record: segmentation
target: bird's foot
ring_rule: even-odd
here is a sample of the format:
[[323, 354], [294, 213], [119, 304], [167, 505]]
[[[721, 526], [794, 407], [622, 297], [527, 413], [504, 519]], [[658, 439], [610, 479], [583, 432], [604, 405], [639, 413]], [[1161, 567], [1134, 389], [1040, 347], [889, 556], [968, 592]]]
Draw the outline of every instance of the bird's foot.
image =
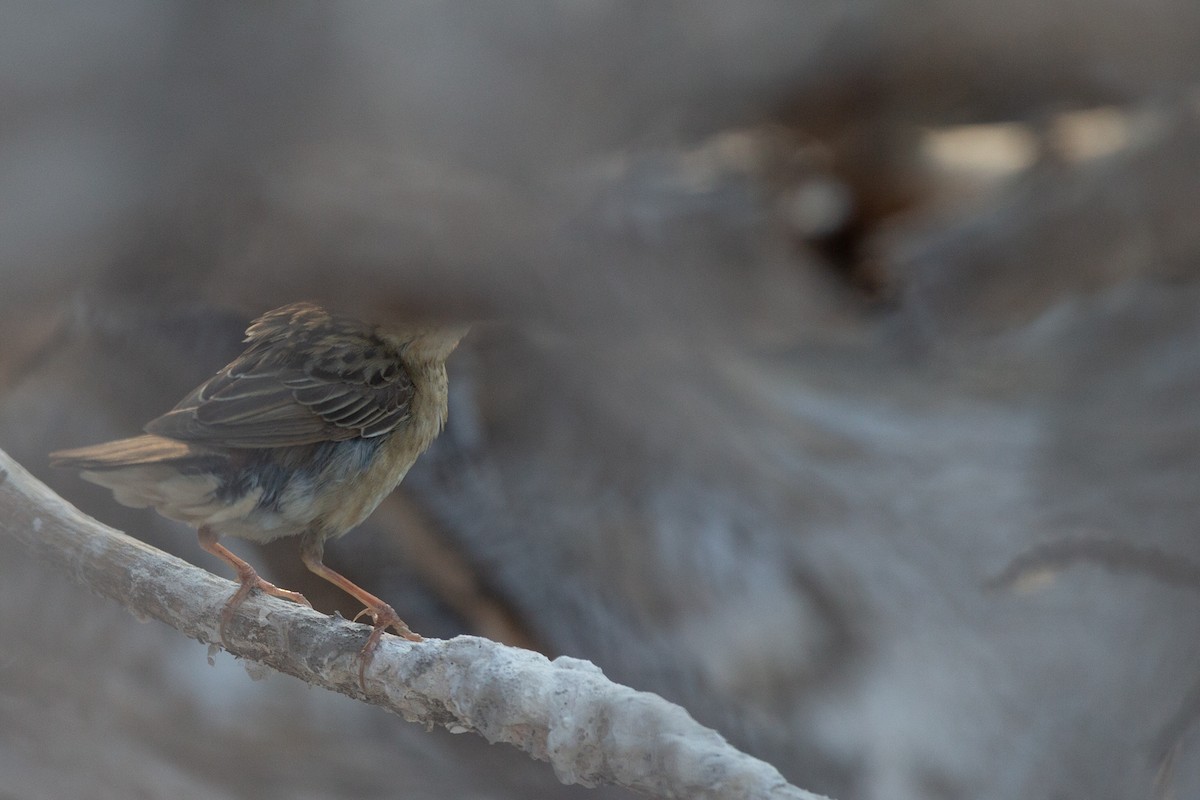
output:
[[409, 641], [420, 642], [424, 638], [412, 631], [404, 621], [400, 619], [394, 610], [385, 603], [380, 602], [377, 606], [369, 606], [360, 611], [354, 618], [353, 622], [366, 615], [371, 617], [374, 628], [359, 653], [359, 668], [360, 686], [365, 692], [365, 670], [369, 665], [385, 631], [390, 627], [400, 636]]
[[253, 590], [257, 589], [267, 594], [301, 604], [312, 609], [311, 603], [300, 593], [281, 588], [261, 578], [253, 568], [247, 565], [245, 569], [238, 568], [239, 588], [235, 593], [226, 603], [222, 611], [219, 631], [223, 646], [226, 644], [226, 629], [238, 607], [243, 603]]

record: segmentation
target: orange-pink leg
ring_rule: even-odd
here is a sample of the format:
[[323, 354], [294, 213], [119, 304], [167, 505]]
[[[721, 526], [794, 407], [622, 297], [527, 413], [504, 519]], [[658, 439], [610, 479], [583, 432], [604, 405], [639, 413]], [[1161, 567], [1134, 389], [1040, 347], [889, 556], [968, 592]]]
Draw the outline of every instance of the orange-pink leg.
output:
[[267, 594], [296, 602], [311, 608], [311, 605], [302, 594], [281, 588], [261, 578], [250, 564], [237, 556], [218, 541], [218, 535], [205, 525], [198, 529], [199, 542], [202, 548], [230, 564], [236, 571], [240, 586], [233, 596], [227, 601], [222, 612], [219, 632], [223, 644], [225, 640], [225, 631], [235, 611], [249, 595], [253, 589], [258, 589]]
[[365, 690], [365, 671], [386, 629], [390, 627], [403, 638], [416, 642], [423, 641], [422, 637], [412, 631], [398, 616], [392, 607], [374, 595], [358, 586], [340, 574], [323, 564], [324, 539], [318, 534], [304, 534], [301, 544], [301, 559], [309, 570], [341, 588], [365, 606], [356, 619], [364, 613], [371, 617], [374, 628], [359, 654], [360, 664], [359, 669], [360, 685]]

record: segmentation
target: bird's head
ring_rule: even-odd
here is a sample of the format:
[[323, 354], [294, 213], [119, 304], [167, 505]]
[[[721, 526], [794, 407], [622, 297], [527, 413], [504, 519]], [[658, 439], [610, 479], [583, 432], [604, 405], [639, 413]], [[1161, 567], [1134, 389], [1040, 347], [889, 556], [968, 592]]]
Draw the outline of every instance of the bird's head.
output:
[[392, 328], [380, 330], [378, 335], [398, 349], [403, 355], [404, 360], [412, 363], [437, 364], [446, 360], [469, 330], [469, 326], [464, 323], [454, 325], [426, 325], [403, 328]]

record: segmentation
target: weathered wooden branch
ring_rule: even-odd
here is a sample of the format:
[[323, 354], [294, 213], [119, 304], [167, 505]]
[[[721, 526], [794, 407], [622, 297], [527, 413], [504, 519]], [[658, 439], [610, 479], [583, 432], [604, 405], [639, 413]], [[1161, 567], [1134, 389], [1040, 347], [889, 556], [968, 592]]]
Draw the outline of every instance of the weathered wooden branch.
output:
[[[612, 683], [590, 662], [564, 657], [552, 662], [539, 654], [468, 636], [412, 643], [386, 635], [367, 672], [365, 692], [359, 685], [356, 657], [366, 634], [364, 627], [271, 597], [254, 595], [242, 605], [226, 633], [229, 652], [316, 685], [383, 707], [411, 721], [479, 734], [491, 742], [507, 742], [552, 765], [561, 781], [589, 786], [610, 783], [662, 798], [787, 798], [817, 800], [818, 796], [789, 785], [774, 767], [734, 749], [719, 734], [696, 723], [685, 710], [654, 695]], [[216, 641], [220, 612], [235, 586], [230, 582], [99, 523], [76, 510], [0, 450], [0, 532], [96, 592], [119, 602], [140, 618], [153, 617], [202, 642]]]

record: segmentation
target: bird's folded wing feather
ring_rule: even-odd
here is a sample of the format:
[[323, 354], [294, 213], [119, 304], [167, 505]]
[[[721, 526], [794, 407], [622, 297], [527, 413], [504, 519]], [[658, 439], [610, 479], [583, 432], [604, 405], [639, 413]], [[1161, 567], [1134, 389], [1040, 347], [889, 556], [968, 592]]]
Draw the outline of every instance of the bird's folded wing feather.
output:
[[283, 308], [256, 322], [248, 332], [251, 345], [240, 357], [185, 398], [173, 410], [145, 425], [146, 432], [192, 443], [237, 448], [269, 448], [383, 435], [393, 430], [408, 418], [414, 386], [399, 360], [399, 354], [359, 325], [298, 303], [290, 317]]

